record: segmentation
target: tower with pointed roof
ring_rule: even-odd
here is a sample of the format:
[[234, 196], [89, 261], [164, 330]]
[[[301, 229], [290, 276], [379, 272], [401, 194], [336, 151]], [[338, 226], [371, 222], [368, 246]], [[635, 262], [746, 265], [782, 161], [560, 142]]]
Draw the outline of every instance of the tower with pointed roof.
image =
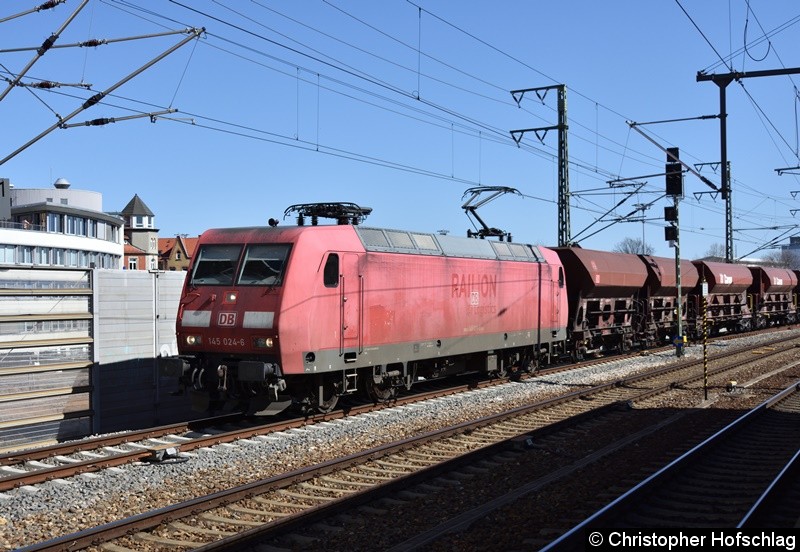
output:
[[154, 214], [136, 193], [120, 214], [125, 221], [124, 230], [126, 245], [126, 258], [129, 257], [129, 246], [138, 250], [136, 257], [143, 258], [145, 266], [132, 266], [129, 261], [127, 268], [143, 270], [158, 269], [158, 260], [159, 256], [158, 245], [158, 230], [155, 226]]

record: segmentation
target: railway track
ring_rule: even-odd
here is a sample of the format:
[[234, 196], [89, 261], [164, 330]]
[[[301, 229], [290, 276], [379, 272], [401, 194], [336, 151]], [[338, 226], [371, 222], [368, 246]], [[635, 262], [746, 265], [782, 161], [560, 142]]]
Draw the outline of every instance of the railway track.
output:
[[[325, 414], [286, 419], [266, 424], [246, 420], [240, 415], [229, 415], [106, 436], [0, 455], [0, 492], [57, 479], [64, 479], [136, 462], [159, 461], [201, 448], [303, 427], [323, 421], [333, 420], [386, 408], [499, 384], [505, 380], [472, 380], [467, 383], [421, 391], [394, 400], [387, 404], [359, 404]], [[621, 360], [619, 356], [593, 359], [575, 365], [564, 365], [545, 369], [530, 377], [544, 377], [562, 371]], [[790, 336], [782, 336], [767, 346], [789, 342], [794, 338]], [[681, 365], [688, 370], [701, 361], [687, 361]], [[732, 351], [714, 357], [721, 359], [737, 352]]]
[[[370, 502], [421, 481], [475, 462], [485, 456], [508, 450], [514, 440], [529, 438], [533, 431], [539, 439], [545, 434], [618, 409], [620, 404], [689, 385], [698, 378], [696, 366], [681, 366], [659, 371], [656, 375], [642, 376], [578, 391], [562, 397], [381, 447], [344, 458], [221, 492], [30, 547], [24, 550], [75, 550], [110, 539], [121, 539], [116, 542], [117, 550], [138, 549], [148, 543], [154, 547], [173, 545], [198, 550], [235, 549], [247, 540], [268, 538], [267, 534], [291, 531], [342, 510]], [[721, 375], [732, 367], [717, 369]], [[763, 354], [779, 354], [778, 349]]]
[[[793, 527], [800, 514], [796, 481], [797, 459], [800, 452], [800, 381], [744, 415], [627, 492], [543, 549], [548, 551], [584, 550], [585, 531], [604, 528], [734, 528]], [[786, 509], [787, 500], [794, 506]]]
[[501, 380], [484, 380], [443, 387], [439, 386], [394, 400], [387, 404], [363, 404], [325, 414], [284, 419], [266, 424], [237, 415], [229, 415], [100, 437], [0, 455], [0, 492], [57, 479], [63, 479], [137, 462], [157, 462], [202, 448], [309, 426], [315, 424], [420, 401], [500, 384]]

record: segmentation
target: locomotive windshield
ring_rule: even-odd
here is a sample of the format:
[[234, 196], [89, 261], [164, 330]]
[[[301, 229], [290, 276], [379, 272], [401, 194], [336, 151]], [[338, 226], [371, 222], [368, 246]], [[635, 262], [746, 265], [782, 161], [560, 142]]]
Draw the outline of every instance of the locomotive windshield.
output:
[[241, 253], [242, 247], [238, 245], [205, 245], [200, 248], [191, 278], [191, 285], [229, 285], [233, 283], [235, 270]]
[[285, 266], [290, 246], [286, 244], [262, 244], [247, 246], [241, 272], [237, 283], [243, 285], [263, 285], [276, 286], [282, 283]]

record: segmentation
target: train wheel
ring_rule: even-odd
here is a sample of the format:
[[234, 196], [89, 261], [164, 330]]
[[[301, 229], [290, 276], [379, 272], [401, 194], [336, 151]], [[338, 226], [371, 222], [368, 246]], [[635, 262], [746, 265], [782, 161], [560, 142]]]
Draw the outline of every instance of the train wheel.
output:
[[304, 399], [300, 403], [301, 412], [305, 415], [312, 415], [318, 413], [328, 413], [334, 410], [338, 403], [340, 395], [338, 385], [334, 383], [332, 384], [321, 377], [316, 380], [317, 384], [314, 389], [308, 389]]
[[374, 377], [366, 377], [366, 393], [369, 398], [376, 403], [388, 402], [397, 397], [397, 388], [388, 385], [384, 382], [376, 382]]
[[328, 413], [332, 411], [336, 407], [338, 403], [339, 395], [334, 393], [333, 395], [326, 400], [320, 400], [317, 407], [317, 411], [321, 413]]

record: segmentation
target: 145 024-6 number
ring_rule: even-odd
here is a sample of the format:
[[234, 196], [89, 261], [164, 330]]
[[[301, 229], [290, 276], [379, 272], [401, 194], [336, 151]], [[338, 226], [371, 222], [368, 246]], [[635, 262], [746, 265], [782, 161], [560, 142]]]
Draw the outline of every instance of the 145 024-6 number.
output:
[[213, 337], [209, 337], [209, 344], [217, 346], [221, 345], [224, 346], [232, 346], [245, 347], [245, 338]]

